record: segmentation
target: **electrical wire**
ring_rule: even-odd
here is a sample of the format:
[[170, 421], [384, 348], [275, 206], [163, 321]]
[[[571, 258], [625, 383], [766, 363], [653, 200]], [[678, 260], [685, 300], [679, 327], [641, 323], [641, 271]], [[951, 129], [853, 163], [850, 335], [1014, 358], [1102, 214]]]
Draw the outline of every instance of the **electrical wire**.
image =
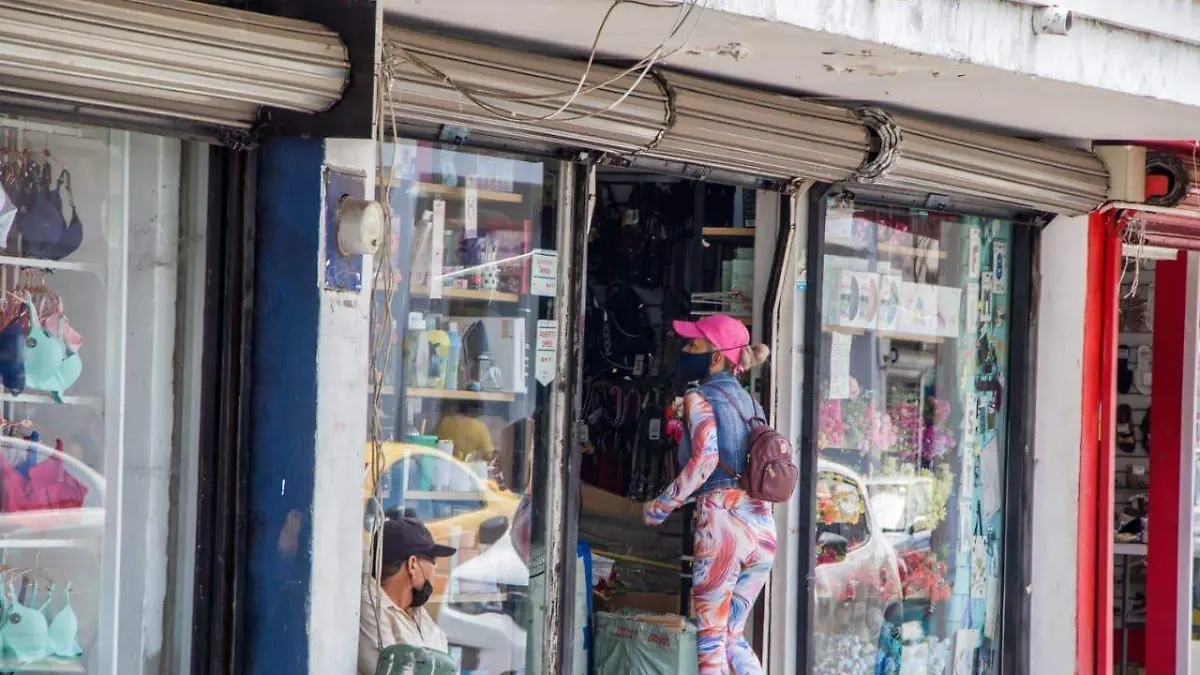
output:
[[[392, 243], [395, 230], [390, 203], [391, 192], [397, 169], [398, 149], [394, 141], [391, 146], [391, 159], [387, 172], [380, 172], [375, 197], [384, 207], [385, 238], [375, 256], [369, 304], [372, 320], [369, 343], [368, 370], [371, 386], [368, 422], [369, 470], [373, 483], [371, 505], [376, 515], [372, 523], [371, 542], [371, 580], [363, 580], [368, 586], [375, 618], [377, 643], [381, 651], [384, 646], [382, 635], [382, 566], [383, 532], [387, 517], [382, 501], [382, 486], [386, 459], [383, 452], [383, 444], [386, 440], [382, 423], [382, 407], [384, 374], [389, 372], [393, 341], [393, 301], [396, 288], [392, 257]], [[390, 85], [393, 59], [384, 58], [376, 88], [376, 167], [383, 167], [388, 146], [388, 131], [393, 139], [399, 138]]]
[[[466, 86], [456, 81], [452, 77], [400, 46], [403, 58], [444, 82], [461, 96], [475, 104], [483, 110], [503, 120], [535, 123], [553, 120], [564, 121], [578, 121], [607, 113], [616, 108], [632, 95], [654, 66], [684, 49], [694, 35], [711, 0], [695, 0], [674, 4], [663, 4], [639, 0], [614, 0], [606, 12], [593, 40], [584, 70], [574, 89], [527, 96], [510, 95], [500, 91]], [[593, 69], [603, 33], [615, 10], [623, 4], [628, 4], [659, 9], [677, 7], [680, 13], [668, 34], [646, 57], [602, 82], [585, 87]], [[619, 98], [602, 109], [591, 112], [562, 116], [581, 96], [603, 89], [635, 73], [639, 74]], [[504, 108], [483, 99], [512, 103], [537, 103], [555, 100], [566, 96], [567, 100], [551, 112], [539, 116], [523, 115], [514, 110]], [[700, 11], [686, 36], [678, 45], [668, 48], [668, 43], [680, 33], [696, 11]]]

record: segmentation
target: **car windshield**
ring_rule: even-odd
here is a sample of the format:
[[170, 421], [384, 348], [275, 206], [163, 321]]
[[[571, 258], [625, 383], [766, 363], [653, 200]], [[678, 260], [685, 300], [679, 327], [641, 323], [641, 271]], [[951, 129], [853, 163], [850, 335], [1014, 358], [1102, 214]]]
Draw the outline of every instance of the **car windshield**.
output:
[[872, 485], [869, 489], [872, 509], [877, 523], [883, 532], [900, 532], [906, 529], [906, 520], [907, 487], [895, 485]]

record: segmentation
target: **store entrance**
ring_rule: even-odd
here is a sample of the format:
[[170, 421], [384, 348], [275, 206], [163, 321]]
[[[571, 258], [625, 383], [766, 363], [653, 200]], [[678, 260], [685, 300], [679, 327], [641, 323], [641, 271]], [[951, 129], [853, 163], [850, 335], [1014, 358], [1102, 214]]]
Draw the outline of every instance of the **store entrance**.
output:
[[1112, 461], [1114, 519], [1113, 548], [1113, 672], [1117, 675], [1140, 675], [1159, 672], [1200, 673], [1200, 570], [1195, 511], [1200, 502], [1196, 472], [1200, 467], [1198, 416], [1197, 339], [1200, 334], [1200, 258], [1191, 252], [1127, 242], [1123, 247], [1117, 305], [1116, 374], [1107, 392], [1116, 407], [1108, 451]]
[[[592, 592], [588, 624], [594, 636], [589, 660], [596, 675], [640, 671], [654, 659], [666, 659], [679, 666], [653, 672], [696, 672], [696, 630], [684, 620], [695, 616], [691, 602], [692, 506], [677, 509], [657, 528], [643, 522], [643, 505], [668, 489], [689, 456], [681, 414], [679, 399], [687, 390], [676, 366], [681, 343], [671, 329], [673, 319], [693, 320], [718, 312], [745, 322], [753, 334], [754, 287], [767, 283], [767, 273], [754, 267], [756, 190], [617, 170], [599, 170], [597, 177], [597, 202], [588, 244], [581, 414], [585, 428], [580, 466], [581, 496], [578, 531]], [[623, 649], [632, 661], [610, 658], [613, 649]], [[661, 634], [663, 641], [643, 640], [646, 634]], [[740, 383], [748, 389], [752, 383], [747, 375]]]

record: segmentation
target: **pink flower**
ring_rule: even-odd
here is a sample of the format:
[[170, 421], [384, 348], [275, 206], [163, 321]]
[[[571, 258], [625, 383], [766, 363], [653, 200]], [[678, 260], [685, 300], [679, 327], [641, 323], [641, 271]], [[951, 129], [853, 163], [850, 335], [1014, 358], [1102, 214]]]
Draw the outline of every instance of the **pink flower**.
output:
[[666, 435], [673, 443], [677, 444], [682, 441], [685, 431], [681, 420], [677, 419], [670, 419], [667, 423], [665, 430]]

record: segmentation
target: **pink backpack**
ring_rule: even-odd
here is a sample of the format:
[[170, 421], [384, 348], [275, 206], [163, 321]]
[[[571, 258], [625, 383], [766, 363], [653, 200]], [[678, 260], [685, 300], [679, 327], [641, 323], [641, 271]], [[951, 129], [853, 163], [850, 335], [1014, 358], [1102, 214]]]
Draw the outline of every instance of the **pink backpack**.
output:
[[792, 445], [785, 437], [769, 425], [763, 417], [757, 415], [747, 418], [725, 391], [718, 389], [722, 395], [738, 413], [749, 427], [748, 449], [746, 471], [740, 475], [721, 463], [721, 468], [738, 479], [741, 486], [752, 499], [775, 503], [787, 502], [794, 492], [798, 481], [798, 468], [794, 461]]

